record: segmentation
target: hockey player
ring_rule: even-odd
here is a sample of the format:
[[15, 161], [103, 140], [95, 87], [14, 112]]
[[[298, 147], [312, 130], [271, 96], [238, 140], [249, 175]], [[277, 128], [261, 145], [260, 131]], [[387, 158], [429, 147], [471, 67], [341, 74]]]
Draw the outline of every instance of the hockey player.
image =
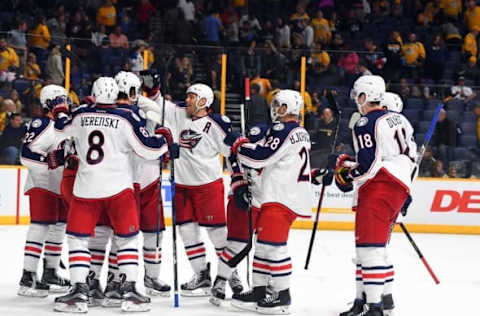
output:
[[[299, 92], [291, 90], [281, 90], [274, 97], [271, 107], [271, 113], [273, 124], [267, 133], [263, 142], [255, 144], [248, 143], [248, 139], [239, 138], [232, 147], [232, 153], [238, 152], [239, 162], [249, 168], [262, 169], [261, 182], [262, 201], [260, 213], [257, 220], [257, 237], [253, 265], [253, 287], [250, 291], [239, 294], [234, 294], [232, 298], [232, 306], [265, 314], [288, 314], [291, 302], [290, 293], [290, 277], [292, 269], [292, 262], [288, 254], [287, 243], [290, 226], [297, 217], [310, 218], [312, 196], [310, 178], [309, 150], [311, 146], [308, 132], [299, 125], [299, 114], [304, 102]], [[267, 296], [266, 292], [268, 280], [271, 276], [274, 294]]]
[[[226, 226], [224, 192], [220, 154], [228, 157], [230, 153], [230, 146], [224, 143], [224, 139], [231, 131], [231, 123], [228, 117], [212, 113], [209, 109], [214, 99], [213, 90], [205, 84], [193, 84], [187, 89], [186, 105], [182, 107], [167, 101], [165, 103], [165, 125], [172, 130], [180, 145], [180, 158], [175, 161], [176, 178], [175, 193], [176, 219], [189, 261], [195, 274], [191, 280], [181, 285], [181, 295], [186, 296], [209, 296], [211, 286], [210, 265], [206, 261], [206, 249], [200, 234], [199, 227], [205, 227], [219, 257], [226, 244], [227, 231]], [[152, 110], [162, 115], [163, 98], [159, 92], [160, 84], [157, 74], [143, 73], [143, 85], [148, 97], [157, 104], [152, 104], [140, 97], [138, 106], [146, 112]], [[235, 272], [229, 280], [230, 287], [236, 292], [241, 291], [241, 282]]]
[[338, 156], [335, 174], [336, 184], [343, 190], [353, 190], [352, 182], [355, 182], [354, 209], [356, 213], [355, 226], [356, 259], [357, 265], [356, 279], [357, 293], [354, 305], [349, 311], [339, 314], [343, 316], [363, 315], [374, 316], [384, 316], [382, 298], [386, 307], [385, 285], [393, 279], [393, 266], [389, 263], [385, 248], [390, 236], [391, 228], [410, 191], [411, 183], [410, 175], [414, 167], [416, 152], [416, 145], [413, 138], [413, 128], [405, 117], [401, 114], [384, 110], [381, 103], [385, 93], [385, 83], [380, 76], [361, 76], [354, 84], [351, 94], [362, 116], [354, 126], [353, 136], [356, 159], [345, 155]]
[[[232, 264], [232, 259], [236, 257], [247, 245], [249, 241], [248, 216], [248, 211], [249, 205], [248, 194], [251, 194], [252, 228], [252, 233], [255, 229], [258, 216], [261, 204], [261, 169], [257, 170], [252, 170], [247, 174], [250, 179], [246, 179], [245, 174], [243, 169], [237, 160], [237, 156], [232, 154], [228, 159], [231, 172], [231, 183], [227, 206], [227, 243], [220, 257], [217, 275], [211, 291], [212, 296], [209, 301], [215, 305], [220, 306], [225, 297], [225, 293], [226, 281], [230, 279], [233, 273], [237, 273]], [[251, 128], [248, 133], [248, 138], [251, 143], [255, 143], [263, 140], [268, 129], [268, 125], [264, 124], [260, 124]]]
[[[70, 285], [68, 281], [58, 276], [56, 270], [59, 266], [60, 258], [65, 231], [65, 224], [67, 216], [67, 209], [60, 195], [60, 183], [62, 170], [49, 170], [47, 162], [47, 155], [50, 150], [62, 147], [62, 140], [57, 134], [56, 128], [58, 128], [53, 119], [61, 112], [54, 104], [54, 99], [61, 98], [67, 101], [67, 92], [63, 87], [55, 85], [48, 85], [41, 90], [40, 101], [45, 113], [43, 117], [34, 119], [28, 126], [24, 139], [21, 157], [22, 164], [28, 167], [29, 171], [24, 193], [29, 196], [31, 221], [27, 235], [25, 250], [23, 275], [20, 282], [19, 295], [44, 297], [48, 295], [48, 291], [55, 292], [67, 292]], [[44, 246], [45, 263], [43, 276], [40, 282], [36, 276], [39, 260]]]
[[[165, 228], [165, 224], [163, 212], [163, 207], [160, 200], [160, 214], [158, 214], [159, 200], [159, 194], [158, 190], [160, 173], [158, 161], [152, 160], [146, 160], [133, 154], [134, 178], [140, 214], [140, 227], [143, 237], [143, 255], [145, 271], [144, 278], [144, 285], [148, 294], [156, 296], [169, 296], [170, 292], [170, 286], [161, 280], [159, 278], [161, 262], [161, 247], [158, 254], [156, 249], [157, 229], [157, 223], [158, 221], [159, 245], [160, 247]], [[139, 98], [146, 98], [140, 95], [141, 81], [134, 73], [122, 71], [116, 75], [115, 80], [119, 88], [119, 95], [117, 103], [117, 108], [125, 108], [132, 111], [141, 119], [146, 120], [145, 124], [148, 132], [154, 133], [156, 123], [146, 119], [144, 111], [139, 109], [136, 105]]]
[[398, 94], [391, 92], [385, 92], [385, 93], [382, 100], [380, 104], [383, 108], [389, 111], [400, 113], [403, 111], [403, 103], [401, 98]]
[[65, 137], [72, 137], [78, 154], [79, 162], [78, 172], [74, 184], [73, 197], [70, 207], [67, 225], [70, 271], [73, 287], [69, 294], [55, 299], [54, 310], [66, 312], [87, 312], [88, 288], [86, 283], [91, 257], [88, 247], [88, 241], [101, 214], [106, 213], [114, 229], [116, 242], [118, 246], [117, 261], [121, 273], [122, 311], [145, 311], [150, 309], [150, 299], [137, 292], [136, 285], [138, 262], [138, 231], [139, 227], [138, 214], [132, 185], [133, 181], [130, 155], [133, 151], [145, 158], [156, 159], [165, 153], [172, 142], [171, 133], [166, 129], [159, 130], [160, 135], [151, 136], [134, 116], [129, 112], [116, 109], [114, 104], [118, 94], [118, 88], [113, 78], [101, 77], [94, 82], [92, 93], [96, 101], [95, 106], [79, 109], [72, 114], [72, 120], [64, 129]]

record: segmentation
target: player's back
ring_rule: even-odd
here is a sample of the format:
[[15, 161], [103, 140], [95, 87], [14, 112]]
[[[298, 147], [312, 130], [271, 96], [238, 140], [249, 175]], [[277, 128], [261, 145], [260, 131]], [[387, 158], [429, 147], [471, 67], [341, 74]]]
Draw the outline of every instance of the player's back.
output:
[[69, 126], [65, 129], [67, 134], [73, 136], [80, 163], [74, 187], [74, 195], [81, 198], [104, 198], [113, 196], [126, 189], [132, 189], [133, 175], [131, 163], [131, 153], [135, 152], [147, 159], [156, 159], [167, 150], [163, 140], [150, 136], [139, 118], [134, 115], [129, 111], [106, 107], [102, 108], [95, 108], [85, 108], [75, 113]]
[[413, 170], [417, 147], [413, 137], [414, 130], [408, 120], [401, 114], [393, 112], [381, 111], [372, 111], [360, 119], [356, 124], [354, 130], [354, 144], [356, 149], [359, 166], [358, 170], [361, 175], [358, 179], [360, 186], [374, 176], [381, 168], [385, 168], [387, 172], [402, 182], [405, 186], [410, 187], [411, 183], [410, 175]]

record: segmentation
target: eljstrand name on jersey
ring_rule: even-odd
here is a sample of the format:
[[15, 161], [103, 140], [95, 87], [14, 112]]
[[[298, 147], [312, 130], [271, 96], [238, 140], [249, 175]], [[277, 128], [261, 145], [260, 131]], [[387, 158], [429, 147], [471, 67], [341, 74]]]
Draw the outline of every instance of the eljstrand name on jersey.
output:
[[82, 117], [80, 123], [82, 127], [89, 126], [97, 126], [113, 128], [118, 128], [118, 125], [120, 120], [118, 119], [108, 117], [96, 116], [88, 116], [86, 117]]
[[292, 144], [294, 144], [300, 142], [308, 142], [309, 140], [309, 135], [307, 132], [303, 131], [299, 131], [290, 136], [290, 140]]
[[403, 124], [402, 123], [401, 117], [398, 115], [395, 115], [391, 116], [386, 119], [390, 128], [391, 128], [395, 126]]

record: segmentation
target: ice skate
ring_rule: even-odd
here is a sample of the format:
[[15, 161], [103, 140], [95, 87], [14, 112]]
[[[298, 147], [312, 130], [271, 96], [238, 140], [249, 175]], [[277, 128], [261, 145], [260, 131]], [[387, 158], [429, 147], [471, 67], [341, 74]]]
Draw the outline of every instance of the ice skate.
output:
[[49, 288], [49, 292], [52, 293], [67, 293], [69, 290], [71, 286], [70, 281], [67, 279], [63, 278], [59, 276], [54, 268], [44, 268], [44, 271], [42, 277], [42, 283], [48, 284]]
[[225, 297], [226, 279], [222, 277], [218, 276], [217, 276], [211, 289], [211, 296], [209, 300], [209, 302], [216, 306], [221, 306], [225, 299]]
[[101, 287], [98, 279], [95, 279], [95, 272], [91, 271], [88, 276], [87, 278], [88, 290], [88, 306], [90, 307], [94, 307], [102, 305], [105, 296]]
[[162, 281], [158, 279], [154, 279], [149, 277], [145, 274], [144, 280], [144, 284], [146, 291], [148, 295], [165, 297], [169, 297], [171, 288], [169, 285]]
[[54, 310], [59, 312], [78, 313], [88, 313], [88, 295], [89, 289], [87, 283], [75, 283], [72, 288], [69, 294], [55, 298]]
[[107, 285], [105, 289], [104, 294], [105, 297], [102, 303], [103, 308], [104, 307], [120, 307], [122, 302], [122, 295], [120, 291], [120, 282], [118, 281], [114, 281], [114, 277], [113, 273], [109, 272], [108, 275]]
[[362, 313], [366, 312], [366, 308], [365, 301], [364, 299], [355, 299], [355, 300], [352, 307], [347, 311], [340, 313], [339, 316], [355, 316], [362, 315]]
[[141, 312], [150, 311], [151, 307], [150, 301], [151, 302], [150, 298], [139, 293], [136, 289], [136, 283], [132, 281], [123, 281], [120, 287], [120, 290], [122, 294], [121, 310], [125, 312]]
[[210, 296], [211, 281], [210, 272], [210, 263], [207, 263], [206, 269], [201, 271], [199, 274], [195, 274], [192, 279], [188, 282], [181, 285], [181, 295], [188, 297], [195, 297]]
[[289, 289], [286, 289], [272, 295], [264, 298], [260, 300], [257, 304], [256, 311], [261, 314], [278, 315], [283, 315], [290, 314], [291, 297], [290, 296]]
[[46, 284], [38, 280], [35, 272], [31, 272], [24, 270], [19, 284], [20, 286], [17, 294], [21, 296], [34, 297], [47, 297], [49, 292], [49, 286]]
[[258, 286], [260, 287], [255, 287], [249, 291], [237, 294], [233, 294], [232, 299], [231, 305], [237, 308], [250, 311], [256, 311], [256, 307], [258, 302], [266, 297], [266, 286]]
[[229, 285], [232, 290], [233, 293], [237, 294], [242, 292], [243, 290], [243, 286], [237, 270], [235, 269], [232, 274], [228, 282]]
[[392, 294], [388, 294], [383, 296], [382, 297], [383, 310], [384, 316], [394, 316], [394, 303]]

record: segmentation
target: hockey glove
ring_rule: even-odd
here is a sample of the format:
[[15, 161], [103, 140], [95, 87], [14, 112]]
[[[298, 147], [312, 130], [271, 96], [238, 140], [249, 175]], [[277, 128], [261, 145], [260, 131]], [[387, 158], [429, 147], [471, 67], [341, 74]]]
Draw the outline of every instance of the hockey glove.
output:
[[179, 143], [173, 143], [169, 146], [169, 150], [168, 152], [170, 161], [171, 160], [173, 160], [179, 158], [180, 148], [178, 144]]
[[248, 182], [244, 179], [243, 174], [237, 173], [232, 175], [231, 184], [231, 190], [233, 193], [234, 202], [236, 207], [241, 210], [248, 210], [249, 206], [249, 197]]
[[233, 154], [236, 155], [238, 154], [238, 150], [239, 151], [241, 146], [246, 143], [249, 143], [249, 139], [243, 136], [237, 138], [233, 144], [231, 148]]
[[335, 177], [335, 182], [338, 189], [344, 193], [347, 193], [353, 191], [353, 183], [351, 182], [343, 184], [338, 182], [337, 177]]
[[52, 108], [52, 113], [55, 119], [56, 118], [57, 118], [60, 113], [62, 113], [66, 114], [69, 112], [68, 105], [67, 97], [62, 96], [58, 96], [53, 100], [51, 101], [50, 105]]
[[323, 184], [324, 179], [328, 174], [328, 169], [322, 168], [323, 169], [315, 168], [311, 170], [311, 183], [315, 185], [318, 185]]
[[64, 164], [64, 150], [62, 149], [58, 149], [60, 150], [54, 150], [48, 153], [47, 155], [47, 159], [48, 169], [55, 169]]
[[171, 132], [170, 129], [169, 129], [165, 127], [161, 127], [155, 130], [155, 134], [160, 135], [162, 135], [165, 139], [169, 147], [172, 145], [173, 141], [173, 137]]
[[78, 168], [79, 160], [77, 156], [73, 155], [68, 155], [65, 159], [65, 168], [68, 169], [73, 170], [77, 170]]
[[406, 200], [403, 206], [402, 207], [401, 212], [402, 216], [406, 216], [407, 214], [408, 208], [412, 202], [412, 198], [411, 195], [409, 195]]

